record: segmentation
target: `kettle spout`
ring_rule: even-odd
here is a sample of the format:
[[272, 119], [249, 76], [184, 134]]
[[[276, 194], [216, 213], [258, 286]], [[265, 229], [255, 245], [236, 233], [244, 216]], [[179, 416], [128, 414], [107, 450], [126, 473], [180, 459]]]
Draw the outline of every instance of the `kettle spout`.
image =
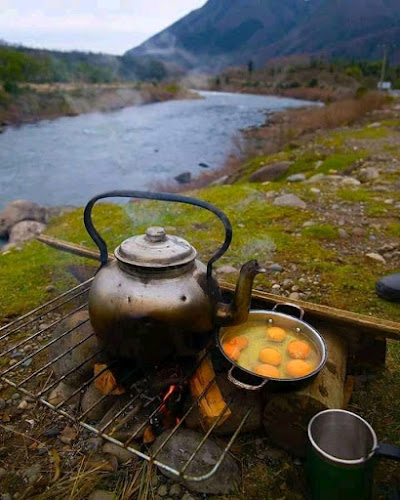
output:
[[234, 295], [233, 302], [230, 304], [219, 303], [217, 307], [216, 318], [217, 324], [221, 326], [230, 326], [242, 324], [247, 320], [250, 308], [252, 287], [255, 276], [260, 273], [264, 273], [267, 271], [260, 266], [256, 260], [252, 260], [242, 266]]

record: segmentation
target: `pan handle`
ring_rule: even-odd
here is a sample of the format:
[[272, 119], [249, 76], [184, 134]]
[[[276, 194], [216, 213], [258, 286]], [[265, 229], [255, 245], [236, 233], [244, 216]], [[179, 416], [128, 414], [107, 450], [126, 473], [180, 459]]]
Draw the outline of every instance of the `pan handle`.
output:
[[379, 442], [378, 447], [376, 451], [377, 455], [382, 456], [380, 457], [392, 459], [400, 462], [400, 447], [396, 445]]
[[289, 303], [278, 303], [273, 307], [272, 311], [276, 311], [277, 312], [280, 307], [282, 307], [291, 308], [295, 310], [298, 315], [299, 319], [302, 320], [304, 316], [305, 312], [303, 309], [293, 304]]
[[251, 391], [255, 391], [259, 390], [264, 387], [269, 380], [270, 379], [267, 379], [263, 380], [261, 384], [257, 385], [253, 385], [244, 383], [236, 379], [233, 374], [233, 370], [237, 367], [233, 366], [232, 366], [227, 375], [229, 381], [238, 387], [242, 389], [250, 390]]

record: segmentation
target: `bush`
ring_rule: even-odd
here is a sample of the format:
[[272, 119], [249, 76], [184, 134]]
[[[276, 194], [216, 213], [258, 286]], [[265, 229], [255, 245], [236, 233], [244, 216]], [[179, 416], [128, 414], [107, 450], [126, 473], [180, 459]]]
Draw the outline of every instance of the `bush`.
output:
[[368, 91], [368, 90], [365, 86], [361, 86], [359, 87], [358, 87], [355, 93], [355, 98], [358, 99], [362, 98]]
[[312, 88], [317, 87], [319, 83], [317, 78], [312, 78], [309, 83], [308, 86], [308, 87]]
[[3, 83], [3, 87], [4, 91], [10, 94], [16, 95], [19, 91], [19, 89], [18, 84], [14, 81], [6, 81]]

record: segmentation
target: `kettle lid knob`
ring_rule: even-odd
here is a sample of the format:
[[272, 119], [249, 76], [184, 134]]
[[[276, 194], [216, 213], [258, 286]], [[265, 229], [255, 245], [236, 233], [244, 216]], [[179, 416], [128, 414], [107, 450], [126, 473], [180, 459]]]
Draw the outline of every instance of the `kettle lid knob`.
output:
[[147, 228], [146, 233], [146, 239], [154, 243], [161, 242], [165, 240], [166, 238], [166, 232], [164, 228], [155, 226], [156, 227], [151, 227]]

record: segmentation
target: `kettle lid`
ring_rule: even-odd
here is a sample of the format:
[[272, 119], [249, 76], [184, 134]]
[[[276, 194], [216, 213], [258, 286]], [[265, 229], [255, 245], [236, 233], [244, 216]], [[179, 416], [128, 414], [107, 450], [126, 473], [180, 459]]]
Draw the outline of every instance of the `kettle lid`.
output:
[[150, 268], [164, 268], [173, 267], [189, 263], [196, 258], [197, 252], [194, 247], [185, 240], [176, 236], [167, 235], [165, 229], [161, 227], [151, 227], [146, 230], [146, 235], [140, 235], [129, 238], [123, 242], [117, 247], [114, 253], [116, 258], [123, 263], [134, 266]]

